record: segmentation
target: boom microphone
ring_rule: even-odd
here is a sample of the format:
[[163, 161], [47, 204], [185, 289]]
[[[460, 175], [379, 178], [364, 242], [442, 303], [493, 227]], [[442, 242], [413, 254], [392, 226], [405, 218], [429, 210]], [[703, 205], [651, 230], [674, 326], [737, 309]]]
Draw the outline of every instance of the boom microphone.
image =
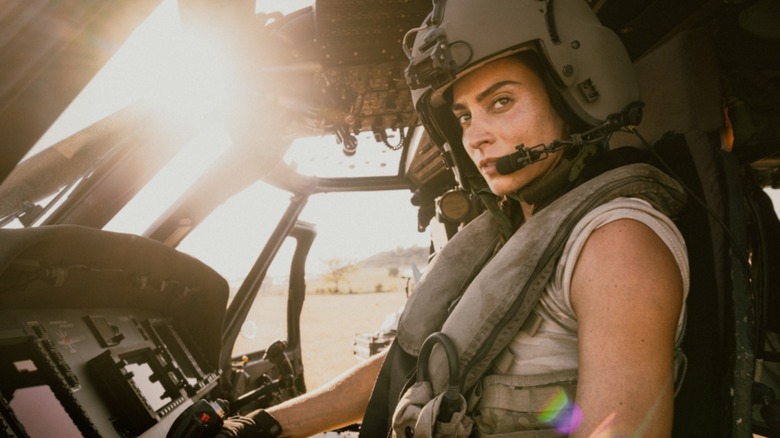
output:
[[502, 175], [508, 175], [529, 165], [547, 158], [551, 152], [552, 153], [566, 146], [572, 145], [576, 147], [583, 144], [601, 140], [625, 126], [638, 124], [642, 118], [642, 111], [644, 104], [640, 102], [632, 102], [622, 111], [608, 116], [605, 122], [581, 134], [572, 134], [569, 139], [564, 141], [556, 140], [547, 145], [541, 143], [529, 148], [521, 144], [515, 147], [517, 152], [498, 158], [495, 163], [497, 172]]
[[522, 144], [517, 146], [514, 153], [498, 158], [495, 163], [497, 172], [502, 175], [508, 175], [529, 165], [547, 158], [549, 154], [569, 144], [568, 142], [561, 142], [556, 140], [548, 145], [539, 144], [530, 148], [526, 147]]

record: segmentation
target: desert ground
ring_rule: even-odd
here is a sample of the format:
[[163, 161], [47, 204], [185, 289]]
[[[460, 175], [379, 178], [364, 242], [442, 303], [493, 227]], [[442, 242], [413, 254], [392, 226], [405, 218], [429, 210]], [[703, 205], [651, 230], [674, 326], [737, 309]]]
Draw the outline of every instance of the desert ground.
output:
[[[374, 332], [378, 330], [387, 315], [396, 311], [405, 303], [406, 295], [402, 290], [393, 292], [380, 292], [328, 294], [310, 294], [306, 296], [301, 317], [301, 329], [303, 360], [307, 389], [311, 390], [321, 385], [360, 361], [353, 353], [353, 338], [357, 333]], [[276, 339], [283, 338], [286, 325], [286, 296], [278, 295], [258, 296], [258, 304], [254, 307], [248, 320], [253, 321], [246, 325], [234, 348], [234, 355], [262, 349]]]

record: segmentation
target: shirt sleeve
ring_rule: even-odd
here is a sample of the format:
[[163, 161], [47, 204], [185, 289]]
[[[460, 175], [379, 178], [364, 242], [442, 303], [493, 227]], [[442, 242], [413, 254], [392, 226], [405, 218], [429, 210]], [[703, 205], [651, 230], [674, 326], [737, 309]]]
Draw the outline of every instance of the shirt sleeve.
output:
[[678, 346], [681, 342], [685, 327], [686, 311], [685, 301], [689, 291], [690, 277], [686, 245], [682, 236], [678, 229], [671, 219], [655, 209], [646, 201], [636, 198], [618, 198], [595, 209], [586, 215], [575, 227], [566, 245], [562, 256], [558, 264], [550, 293], [554, 302], [562, 307], [554, 313], [563, 312], [574, 326], [576, 331], [576, 316], [571, 301], [571, 282], [574, 268], [586, 241], [595, 230], [611, 222], [622, 219], [632, 219], [644, 224], [654, 231], [670, 250], [677, 263], [683, 286], [683, 304], [678, 320], [675, 342]]

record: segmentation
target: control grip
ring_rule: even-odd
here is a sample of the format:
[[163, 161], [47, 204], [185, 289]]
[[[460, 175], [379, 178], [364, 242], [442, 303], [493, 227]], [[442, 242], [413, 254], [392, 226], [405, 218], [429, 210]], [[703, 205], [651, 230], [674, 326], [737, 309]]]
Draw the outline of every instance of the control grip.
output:
[[199, 400], [179, 415], [170, 428], [166, 436], [168, 438], [211, 438], [217, 436], [223, 425], [223, 421], [229, 410], [229, 405], [227, 401], [220, 399], [215, 401]]

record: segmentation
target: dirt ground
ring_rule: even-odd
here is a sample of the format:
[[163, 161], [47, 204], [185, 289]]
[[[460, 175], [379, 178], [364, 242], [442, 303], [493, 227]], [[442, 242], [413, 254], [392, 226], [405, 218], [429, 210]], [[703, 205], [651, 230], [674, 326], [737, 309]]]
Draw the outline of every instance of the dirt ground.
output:
[[[377, 331], [387, 315], [396, 311], [404, 304], [406, 297], [404, 292], [391, 292], [348, 294], [311, 294], [306, 296], [301, 317], [301, 330], [304, 373], [308, 390], [316, 388], [359, 362], [353, 352], [353, 337], [358, 333]], [[244, 328], [236, 343], [234, 355], [266, 348], [274, 339], [284, 338], [286, 297], [277, 295], [259, 297]]]
[[304, 367], [307, 386], [309, 390], [316, 388], [360, 361], [353, 354], [353, 337], [356, 333], [376, 332], [387, 315], [394, 312], [405, 303], [406, 298], [404, 292], [387, 292], [345, 295], [313, 295], [307, 296], [302, 315], [301, 329]]

